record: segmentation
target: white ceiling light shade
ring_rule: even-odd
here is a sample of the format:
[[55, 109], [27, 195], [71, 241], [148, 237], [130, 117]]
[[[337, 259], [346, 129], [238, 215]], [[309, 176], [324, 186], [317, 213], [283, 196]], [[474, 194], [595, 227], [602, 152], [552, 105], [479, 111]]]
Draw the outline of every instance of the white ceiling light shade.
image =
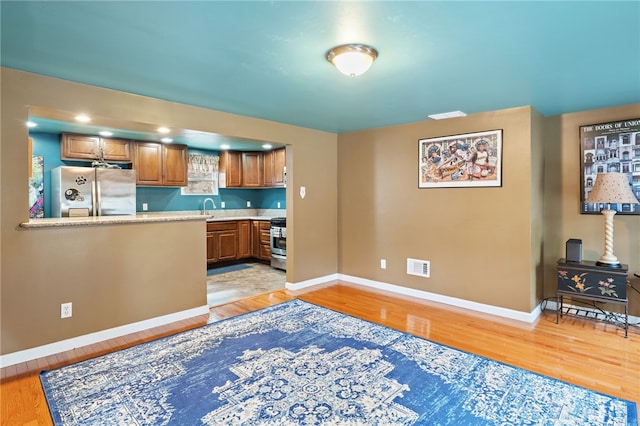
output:
[[326, 58], [330, 62], [342, 73], [348, 76], [353, 77], [358, 76], [366, 72], [371, 66], [378, 55], [376, 48], [361, 44], [346, 44], [332, 48], [327, 54]]

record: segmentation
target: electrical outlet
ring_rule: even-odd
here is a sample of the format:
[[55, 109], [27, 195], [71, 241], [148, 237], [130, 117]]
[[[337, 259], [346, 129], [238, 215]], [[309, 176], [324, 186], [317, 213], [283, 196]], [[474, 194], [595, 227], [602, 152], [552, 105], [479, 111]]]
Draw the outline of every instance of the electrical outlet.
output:
[[247, 201], [246, 205], [247, 205], [248, 208], [251, 207], [251, 201]]
[[223, 200], [221, 203], [221, 208], [225, 208], [225, 203]]
[[381, 269], [386, 269], [386, 259], [381, 259], [380, 261], [380, 265]]
[[143, 203], [142, 206], [142, 210], [144, 211], [148, 211], [148, 205], [147, 203]]
[[279, 202], [277, 202], [277, 208], [281, 208], [281, 203]]
[[70, 302], [66, 303], [62, 303], [61, 306], [61, 318], [68, 318], [72, 317], [72, 304], [73, 303]]

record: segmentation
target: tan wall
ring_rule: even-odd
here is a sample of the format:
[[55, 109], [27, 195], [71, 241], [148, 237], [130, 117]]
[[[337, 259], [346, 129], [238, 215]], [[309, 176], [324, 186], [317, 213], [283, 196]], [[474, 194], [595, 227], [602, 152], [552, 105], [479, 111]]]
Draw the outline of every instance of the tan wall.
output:
[[[541, 215], [542, 171], [532, 171], [532, 164], [541, 169], [543, 147], [532, 149], [532, 132], [538, 141], [540, 130], [532, 131], [532, 120], [539, 124], [540, 115], [527, 106], [439, 121], [429, 121], [339, 135], [338, 153], [339, 191], [339, 270], [345, 274], [525, 312], [529, 312], [535, 307], [537, 288], [543, 282], [537, 275], [536, 264], [542, 256], [541, 222], [532, 218], [532, 211]], [[503, 183], [501, 188], [418, 188], [418, 139], [481, 131], [503, 129], [502, 171]], [[427, 279], [406, 274], [406, 258], [431, 260], [431, 277]], [[387, 259], [387, 270], [380, 269], [380, 258]]]
[[[597, 260], [604, 251], [604, 221], [601, 215], [580, 215], [580, 153], [579, 126], [618, 120], [640, 117], [640, 104], [631, 105], [566, 114], [546, 118], [545, 135], [546, 140], [545, 151], [545, 227], [544, 234], [545, 248], [544, 263], [545, 267], [544, 292], [546, 297], [555, 296], [556, 276], [555, 262], [565, 256], [565, 241], [571, 238], [581, 239], [583, 248], [583, 260]], [[615, 215], [614, 220], [614, 253], [622, 263], [629, 265], [631, 281], [636, 289], [640, 289], [640, 280], [633, 278], [633, 272], [640, 272], [640, 217], [629, 215]], [[633, 315], [640, 316], [640, 295], [628, 288], [629, 312]], [[609, 305], [607, 309], [621, 311], [620, 305]]]
[[[28, 157], [26, 120], [29, 108], [83, 112], [116, 120], [167, 125], [171, 127], [219, 133], [234, 137], [272, 141], [288, 145], [288, 186], [287, 190], [288, 242], [291, 256], [288, 260], [287, 281], [294, 283], [335, 273], [337, 269], [337, 179], [337, 138], [334, 134], [184, 105], [2, 68], [1, 75], [0, 192], [1, 279], [0, 283], [1, 355], [92, 332], [196, 307], [206, 304], [206, 260], [204, 222], [61, 229], [20, 229], [17, 225], [28, 220], [27, 161]], [[62, 302], [74, 302], [74, 317], [63, 321], [58, 317]], [[293, 194], [299, 185], [306, 185], [308, 196], [303, 200]]]

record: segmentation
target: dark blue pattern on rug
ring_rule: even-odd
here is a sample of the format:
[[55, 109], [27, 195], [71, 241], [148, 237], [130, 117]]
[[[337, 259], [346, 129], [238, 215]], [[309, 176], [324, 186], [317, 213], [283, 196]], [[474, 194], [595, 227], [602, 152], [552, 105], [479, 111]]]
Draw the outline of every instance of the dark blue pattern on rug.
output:
[[218, 322], [62, 368], [41, 373], [41, 380], [55, 425], [103, 425], [110, 424], [145, 425], [297, 425], [301, 424], [380, 425], [637, 425], [637, 404], [513, 367], [298, 300], [285, 303]]

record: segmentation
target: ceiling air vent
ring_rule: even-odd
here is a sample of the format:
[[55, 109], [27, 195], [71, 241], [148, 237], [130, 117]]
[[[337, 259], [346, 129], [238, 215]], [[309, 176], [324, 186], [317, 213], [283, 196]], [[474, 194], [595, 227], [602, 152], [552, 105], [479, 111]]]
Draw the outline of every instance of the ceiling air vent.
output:
[[430, 262], [428, 261], [415, 259], [407, 258], [407, 274], [425, 277], [427, 278], [430, 277]]

